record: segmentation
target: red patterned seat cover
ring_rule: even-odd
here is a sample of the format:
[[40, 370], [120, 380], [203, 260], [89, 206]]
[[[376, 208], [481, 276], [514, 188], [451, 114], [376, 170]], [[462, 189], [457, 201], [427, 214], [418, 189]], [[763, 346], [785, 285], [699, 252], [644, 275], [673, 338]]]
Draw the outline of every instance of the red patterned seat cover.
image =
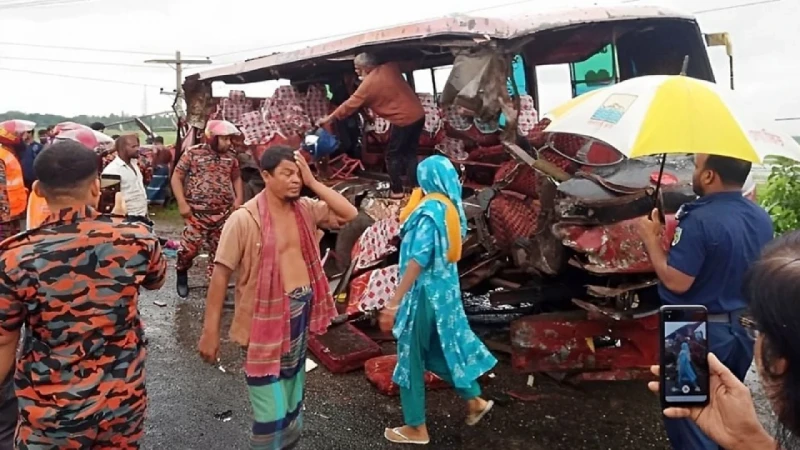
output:
[[503, 189], [516, 192], [529, 197], [536, 197], [537, 177], [536, 171], [528, 165], [519, 163], [512, 160], [502, 164], [495, 175], [495, 183], [501, 182], [512, 172], [517, 170], [511, 182]]
[[328, 115], [331, 109], [331, 104], [327, 96], [327, 93], [324, 86], [320, 85], [310, 85], [303, 99], [303, 101], [305, 112], [313, 125], [320, 119]]
[[504, 193], [500, 193], [491, 200], [489, 207], [489, 226], [498, 246], [502, 248], [509, 248], [519, 239], [527, 238], [533, 235], [537, 228], [537, 222], [539, 211], [539, 203], [529, 199], [524, 200], [512, 195]]
[[349, 294], [348, 309], [348, 313], [364, 312], [382, 309], [393, 298], [399, 279], [399, 265], [390, 266], [369, 271], [355, 278], [351, 283]]
[[373, 117], [373, 121], [367, 121], [364, 128], [371, 143], [375, 144], [384, 145], [388, 143], [390, 135], [390, 129], [391, 125], [389, 121], [376, 115], [370, 110], [368, 110], [369, 114]]
[[303, 103], [302, 98], [293, 86], [280, 86], [276, 90], [271, 100], [267, 106], [265, 117], [266, 120], [274, 120], [277, 124], [281, 133], [285, 136], [289, 137], [290, 135], [303, 136], [312, 126], [312, 122], [306, 114]]
[[423, 94], [417, 94], [425, 112], [425, 123], [423, 131], [420, 137], [419, 145], [423, 147], [433, 148], [442, 141], [444, 134], [443, 125], [440, 111], [432, 94]]
[[351, 255], [352, 259], [357, 261], [355, 269], [362, 270], [371, 267], [380, 262], [387, 256], [397, 251], [397, 249], [393, 244], [394, 238], [399, 234], [400, 224], [398, 217], [390, 217], [378, 221], [365, 230], [358, 240]]
[[528, 138], [530, 138], [538, 122], [538, 114], [535, 107], [533, 98], [529, 95], [522, 95], [520, 98], [520, 110], [518, 120], [518, 131], [521, 136]]
[[459, 138], [463, 135], [467, 137], [481, 147], [493, 146], [499, 144], [500, 140], [499, 125], [497, 121], [483, 123], [471, 117], [464, 115], [459, 107], [455, 105], [449, 105], [444, 111], [443, 115], [445, 130], [448, 135], [455, 138]]
[[447, 136], [434, 148], [439, 152], [450, 159], [456, 161], [463, 161], [468, 159], [469, 155], [466, 151], [464, 142], [462, 140], [456, 139]]

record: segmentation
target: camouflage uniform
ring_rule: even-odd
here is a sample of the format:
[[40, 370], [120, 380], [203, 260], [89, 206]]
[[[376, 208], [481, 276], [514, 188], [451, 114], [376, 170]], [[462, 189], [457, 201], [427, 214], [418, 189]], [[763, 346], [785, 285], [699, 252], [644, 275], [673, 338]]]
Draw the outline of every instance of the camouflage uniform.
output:
[[192, 216], [187, 220], [181, 239], [181, 244], [176, 265], [176, 271], [186, 271], [192, 267], [193, 261], [205, 243], [209, 252], [207, 271], [209, 278], [213, 270], [213, 263], [222, 228], [232, 210], [236, 198], [233, 181], [240, 177], [239, 164], [234, 154], [230, 153], [220, 154], [207, 145], [203, 144], [192, 147], [182, 154], [175, 168], [185, 173], [184, 190], [185, 198], [192, 211]]
[[19, 220], [12, 219], [11, 214], [10, 204], [6, 188], [7, 182], [5, 164], [1, 159], [0, 162], [0, 242], [20, 232]]
[[144, 363], [146, 354], [143, 330], [138, 311], [139, 288], [156, 289], [163, 284], [166, 266], [158, 240], [147, 225], [120, 217], [100, 216], [93, 208], [86, 207], [79, 209], [66, 209], [50, 216], [40, 228], [30, 230], [6, 241], [0, 247], [0, 302], [0, 334], [16, 333], [25, 322], [25, 343], [16, 368], [16, 390], [19, 403], [19, 424], [16, 437], [18, 449], [41, 448], [77, 449], [136, 449], [142, 435], [146, 402]]

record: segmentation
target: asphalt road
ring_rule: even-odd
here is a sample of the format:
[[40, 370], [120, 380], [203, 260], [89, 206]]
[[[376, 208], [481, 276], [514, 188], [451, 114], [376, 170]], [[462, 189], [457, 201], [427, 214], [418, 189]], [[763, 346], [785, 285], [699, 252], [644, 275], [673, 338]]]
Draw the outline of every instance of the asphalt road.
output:
[[[447, 390], [431, 392], [428, 397], [428, 423], [432, 438], [430, 448], [440, 450], [501, 448], [507, 450], [637, 450], [669, 448], [661, 424], [658, 403], [642, 382], [589, 383], [574, 387], [560, 385], [543, 376], [536, 376], [533, 387], [526, 386], [527, 376], [512, 373], [507, 362], [501, 361], [495, 371], [495, 377], [484, 386], [485, 395], [498, 401], [498, 405], [479, 427], [470, 428], [463, 425], [463, 405], [452, 391]], [[223, 342], [221, 364], [224, 370], [203, 363], [195, 350], [202, 322], [205, 287], [193, 288], [189, 299], [180, 300], [175, 293], [174, 270], [171, 266], [168, 281], [160, 292], [143, 292], [139, 302], [149, 342], [147, 381], [150, 402], [143, 449], [220, 450], [246, 449], [251, 417], [241, 366], [240, 352], [228, 342]], [[402, 425], [399, 399], [380, 395], [360, 372], [347, 375], [331, 375], [321, 366], [308, 374], [305, 409], [305, 429], [299, 450], [363, 450], [396, 448], [382, 439], [384, 427]], [[202, 260], [199, 268], [193, 269], [190, 285], [202, 284]], [[231, 317], [229, 311], [223, 323], [223, 340]], [[520, 394], [526, 401], [512, 399], [508, 392]]]

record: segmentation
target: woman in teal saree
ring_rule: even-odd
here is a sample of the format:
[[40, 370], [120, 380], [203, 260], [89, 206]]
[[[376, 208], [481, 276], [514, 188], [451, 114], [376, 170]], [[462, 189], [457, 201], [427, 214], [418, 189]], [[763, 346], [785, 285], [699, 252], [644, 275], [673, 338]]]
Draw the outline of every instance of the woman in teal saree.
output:
[[432, 156], [419, 163], [417, 174], [421, 189], [417, 189], [401, 215], [400, 282], [394, 297], [381, 315], [381, 327], [386, 329], [391, 327], [397, 340], [398, 362], [392, 379], [399, 385], [405, 425], [397, 428], [386, 428], [384, 437], [391, 442], [405, 444], [429, 444], [429, 436], [425, 421], [425, 395], [424, 372], [429, 370], [453, 386], [458, 394], [467, 404], [467, 425], [476, 425], [493, 406], [493, 402], [482, 399], [478, 378], [492, 368], [497, 361], [470, 328], [463, 308], [457, 266], [461, 253], [461, 244], [467, 228], [461, 197], [461, 187], [456, 170], [448, 159], [441, 156]]

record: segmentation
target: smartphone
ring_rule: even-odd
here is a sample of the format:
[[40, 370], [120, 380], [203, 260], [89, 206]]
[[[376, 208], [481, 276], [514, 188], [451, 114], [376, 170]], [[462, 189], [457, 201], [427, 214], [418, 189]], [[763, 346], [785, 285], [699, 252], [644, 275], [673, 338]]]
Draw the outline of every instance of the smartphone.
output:
[[678, 406], [682, 407], [703, 406], [708, 403], [710, 389], [708, 359], [709, 344], [708, 339], [708, 311], [704, 306], [696, 305], [664, 306], [660, 309], [660, 396], [663, 407]]
[[101, 186], [101, 191], [100, 200], [98, 206], [98, 211], [102, 214], [110, 214], [114, 209], [116, 198], [116, 194], [120, 192], [121, 188], [121, 178], [119, 175], [111, 174], [104, 174], [100, 176]]

